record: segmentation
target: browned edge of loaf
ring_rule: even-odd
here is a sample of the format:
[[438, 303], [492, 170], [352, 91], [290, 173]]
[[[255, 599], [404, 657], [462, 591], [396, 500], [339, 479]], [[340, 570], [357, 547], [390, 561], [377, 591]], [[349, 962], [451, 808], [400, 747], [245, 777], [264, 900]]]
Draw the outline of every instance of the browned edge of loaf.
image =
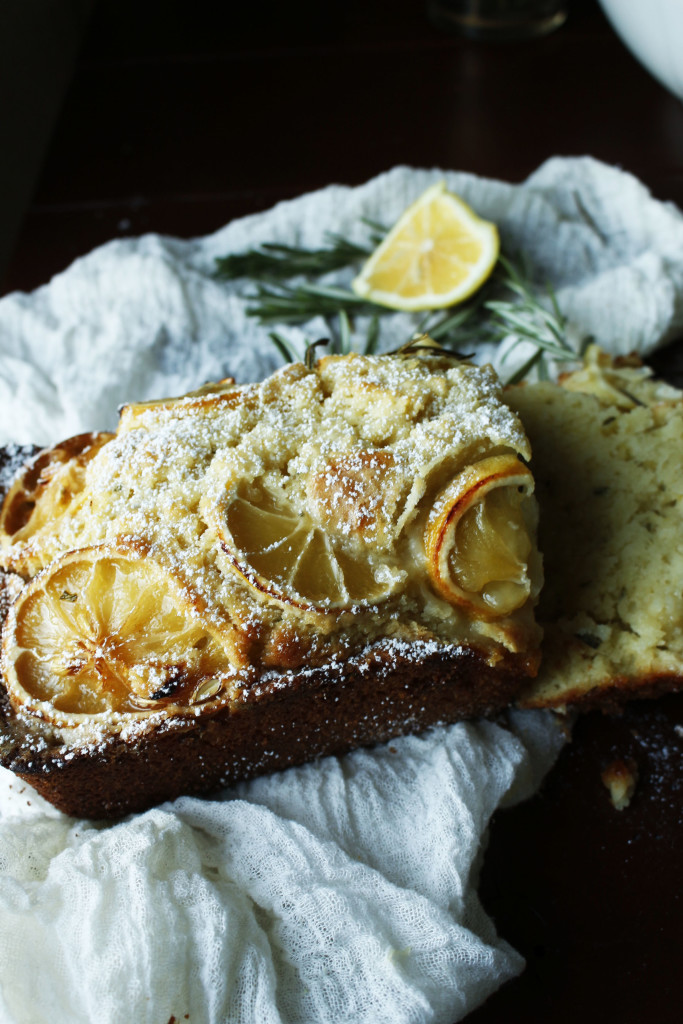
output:
[[579, 686], [572, 688], [565, 688], [557, 699], [534, 696], [533, 685], [524, 687], [516, 700], [517, 706], [523, 709], [540, 709], [563, 710], [569, 707], [573, 710], [585, 711], [600, 710], [608, 714], [617, 714], [623, 711], [624, 705], [632, 699], [645, 700], [657, 698], [683, 689], [683, 678], [680, 674], [663, 672], [630, 676], [622, 675], [606, 677], [586, 691]]
[[207, 793], [242, 779], [303, 763], [323, 755], [339, 754], [433, 726], [481, 715], [491, 715], [509, 705], [519, 689], [525, 665], [518, 657], [491, 668], [476, 651], [465, 648], [445, 649], [418, 660], [377, 646], [361, 659], [297, 673], [267, 673], [257, 694], [252, 692], [245, 702], [202, 718], [177, 719], [129, 742], [113, 736], [98, 747], [75, 751], [62, 747], [33, 750], [30, 736], [13, 714], [4, 686], [0, 688], [0, 733], [4, 733], [1, 762], [62, 811], [75, 817], [111, 818], [142, 810], [178, 795]]

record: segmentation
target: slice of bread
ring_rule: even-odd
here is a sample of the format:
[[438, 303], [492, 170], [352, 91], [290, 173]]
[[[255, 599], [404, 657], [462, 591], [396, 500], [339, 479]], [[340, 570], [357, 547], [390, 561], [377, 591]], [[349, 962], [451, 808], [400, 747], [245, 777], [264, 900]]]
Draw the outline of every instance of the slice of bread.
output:
[[683, 686], [683, 393], [654, 379], [635, 359], [613, 362], [594, 348], [588, 352], [585, 368], [553, 383], [527, 384], [508, 390], [508, 401], [521, 417], [533, 447], [532, 465], [540, 507], [539, 544], [544, 556], [545, 584], [536, 614], [544, 630], [542, 666], [536, 679], [525, 691], [520, 701], [525, 707], [616, 707], [631, 697], [650, 697]]
[[95, 817], [120, 815], [184, 793], [206, 791], [242, 778], [464, 717], [493, 714], [511, 703], [538, 666], [540, 635], [533, 613], [542, 578], [535, 537], [537, 515], [527, 440], [492, 371], [421, 350], [385, 357], [326, 357], [312, 367], [295, 364], [258, 385], [238, 387], [228, 380], [188, 396], [125, 407], [117, 435], [83, 435], [36, 455], [14, 478], [0, 513], [3, 585], [14, 598], [3, 621], [1, 761], [67, 813]]

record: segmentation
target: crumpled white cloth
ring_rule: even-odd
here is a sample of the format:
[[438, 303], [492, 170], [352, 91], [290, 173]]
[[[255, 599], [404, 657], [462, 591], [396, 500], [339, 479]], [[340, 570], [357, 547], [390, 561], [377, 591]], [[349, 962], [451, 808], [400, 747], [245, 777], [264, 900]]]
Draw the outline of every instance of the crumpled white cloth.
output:
[[[565, 739], [550, 715], [513, 714], [510, 729], [491, 723], [461, 724], [243, 784], [217, 799], [182, 799], [111, 826], [64, 818], [14, 777], [0, 770], [0, 1019], [4, 1024], [167, 1023], [171, 1017], [194, 1024], [428, 1024], [454, 1024], [524, 965], [496, 933], [477, 900], [476, 886], [490, 818], [497, 807], [531, 795]], [[525, 184], [514, 186], [458, 173], [397, 168], [356, 189], [335, 186], [230, 224], [210, 237], [187, 241], [152, 236], [110, 243], [87, 255], [31, 295], [14, 294], [0, 300], [0, 442], [49, 442], [114, 423], [119, 402], [178, 393], [229, 373], [241, 381], [262, 376], [280, 363], [267, 331], [245, 315], [244, 282], [220, 283], [211, 276], [215, 257], [269, 240], [320, 245], [327, 229], [364, 241], [361, 216], [390, 224], [427, 185], [442, 178], [481, 213], [499, 223], [505, 247], [523, 250], [552, 284], [577, 333], [591, 333], [611, 351], [650, 350], [668, 339], [683, 324], [683, 217], [675, 208], [656, 202], [634, 178], [589, 159], [554, 159], [545, 164]], [[415, 330], [415, 320], [398, 313], [382, 319], [380, 350], [397, 347]], [[317, 322], [283, 331], [295, 342], [327, 334], [327, 324]]]
[[7, 772], [0, 772], [0, 1019], [6, 1024], [121, 1024], [167, 1024], [170, 1018], [200, 1024], [453, 1024], [523, 967], [522, 958], [497, 936], [475, 893], [489, 818], [499, 804], [529, 797], [564, 742], [562, 730], [549, 716], [527, 713], [514, 716], [515, 732], [492, 723], [461, 724], [244, 783], [216, 799], [182, 798], [109, 827], [63, 817]]
[[[589, 158], [553, 158], [519, 186], [462, 173], [396, 168], [357, 188], [336, 186], [280, 204], [270, 211], [233, 222], [211, 236], [187, 241], [156, 236], [112, 241], [80, 259], [31, 295], [15, 293], [0, 300], [0, 442], [51, 443], [82, 431], [114, 426], [119, 403], [178, 393], [229, 374], [239, 381], [257, 379], [282, 363], [264, 327], [245, 315], [245, 281], [224, 283], [213, 278], [214, 258], [268, 241], [322, 245], [329, 230], [367, 244], [363, 217], [390, 225], [428, 185], [442, 179], [482, 215], [498, 223], [504, 248], [525, 252], [541, 281], [549, 280], [577, 335], [588, 335], [615, 352], [651, 351], [683, 328], [683, 216], [677, 208], [654, 200], [642, 184], [631, 176]], [[380, 351], [394, 348], [408, 340], [420, 318], [398, 314], [381, 318]], [[295, 342], [329, 335], [329, 326], [321, 320], [280, 331]], [[333, 275], [331, 282], [348, 284], [350, 270]], [[496, 359], [490, 348], [479, 355]]]

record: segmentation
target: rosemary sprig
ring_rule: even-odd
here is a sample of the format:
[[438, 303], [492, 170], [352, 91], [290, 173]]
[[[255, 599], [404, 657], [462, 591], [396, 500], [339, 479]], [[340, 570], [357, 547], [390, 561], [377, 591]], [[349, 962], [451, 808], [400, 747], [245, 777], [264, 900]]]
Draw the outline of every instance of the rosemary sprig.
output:
[[[335, 354], [348, 354], [354, 350], [351, 337], [352, 333], [351, 323], [347, 314], [342, 310], [339, 314], [339, 329], [337, 338], [332, 337], [314, 342], [304, 339], [301, 351], [288, 339], [278, 332], [270, 332], [269, 337], [286, 362], [304, 361], [308, 366], [309, 352], [322, 344], [330, 345], [330, 351]], [[377, 317], [373, 317], [370, 322], [367, 333], [365, 344], [362, 348], [362, 352], [367, 355], [373, 354], [376, 350], [379, 337], [379, 323]]]
[[[319, 316], [330, 321], [331, 350], [344, 353], [353, 349], [354, 316], [370, 317], [364, 345], [355, 344], [370, 355], [378, 347], [380, 318], [396, 312], [360, 298], [348, 288], [320, 285], [309, 279], [349, 267], [368, 257], [387, 231], [382, 225], [364, 219], [370, 231], [368, 247], [350, 241], [338, 234], [327, 233], [327, 246], [311, 249], [278, 243], [265, 243], [258, 248], [216, 260], [216, 276], [225, 280], [246, 277], [255, 282], [256, 290], [248, 297], [247, 314], [258, 319], [264, 325], [288, 324], [299, 325]], [[531, 343], [536, 349], [513, 374], [507, 383], [516, 383], [535, 369], [541, 375], [548, 375], [548, 360], [559, 362], [575, 360], [581, 355], [568, 340], [566, 319], [560, 311], [554, 292], [547, 285], [544, 300], [533, 282], [529, 268], [520, 260], [501, 255], [488, 281], [469, 299], [452, 309], [429, 311], [418, 324], [416, 334], [427, 333], [445, 349], [461, 349], [480, 342], [508, 343], [504, 361], [523, 342]], [[290, 342], [280, 334], [274, 332], [269, 335], [284, 358], [290, 360], [301, 358]], [[293, 278], [305, 278], [295, 283], [286, 283]]]
[[322, 249], [310, 250], [278, 243], [265, 243], [257, 249], [216, 259], [216, 277], [225, 280], [232, 280], [243, 277], [254, 279], [287, 279], [297, 276], [319, 276], [341, 269], [370, 255], [371, 249], [353, 243], [335, 234], [331, 239], [331, 245]]
[[[505, 383], [512, 384], [517, 383], [526, 377], [533, 367], [538, 367], [544, 374], [547, 370], [544, 355], [558, 362], [576, 361], [581, 354], [570, 343], [567, 334], [567, 322], [560, 310], [553, 288], [547, 283], [545, 290], [550, 308], [545, 306], [532, 289], [528, 276], [524, 275], [519, 266], [502, 256], [499, 260], [505, 274], [504, 285], [514, 295], [512, 300], [492, 300], [485, 303], [486, 309], [493, 314], [490, 323], [490, 329], [494, 340], [501, 341], [505, 338], [512, 339], [505, 358], [521, 343], [529, 342], [535, 346], [536, 350]], [[580, 351], [589, 343], [590, 338], [584, 338]]]
[[573, 361], [579, 358], [590, 338], [585, 338], [578, 352], [569, 341], [566, 319], [560, 311], [555, 294], [548, 284], [545, 288], [545, 299], [532, 281], [531, 272], [520, 257], [515, 260], [501, 254], [494, 272], [486, 284], [470, 299], [453, 311], [446, 311], [446, 316], [436, 320], [423, 322], [422, 328], [447, 348], [452, 345], [461, 348], [478, 342], [498, 344], [505, 340], [509, 343], [502, 361], [508, 359], [516, 347], [524, 342], [531, 343], [536, 349], [505, 383], [516, 383], [523, 379], [535, 368], [541, 376], [548, 376], [548, 360], [559, 362]]
[[258, 284], [255, 293], [247, 297], [251, 303], [246, 310], [248, 315], [256, 317], [264, 325], [278, 323], [301, 324], [319, 315], [325, 317], [338, 315], [342, 310], [348, 315], [360, 315], [375, 316], [382, 312], [392, 312], [360, 298], [347, 289], [303, 282], [296, 285], [276, 285]]
[[[553, 289], [546, 285], [546, 304], [542, 301], [532, 283], [529, 271], [522, 264], [501, 256], [494, 272], [488, 282], [471, 298], [453, 310], [431, 311], [420, 322], [417, 333], [426, 333], [446, 350], [460, 350], [482, 342], [499, 343], [505, 338], [509, 343], [504, 359], [522, 342], [530, 342], [536, 349], [505, 383], [517, 383], [535, 368], [542, 376], [548, 373], [547, 359], [559, 362], [576, 360], [590, 339], [586, 338], [579, 352], [568, 341], [565, 318], [560, 310]], [[347, 289], [302, 283], [294, 286], [260, 284], [247, 312], [265, 324], [283, 323], [300, 324], [318, 315], [328, 319], [339, 318], [335, 351], [346, 352], [352, 349], [352, 317], [358, 315], [372, 316], [364, 349], [369, 355], [376, 350], [379, 334], [379, 318], [395, 311], [363, 300]], [[286, 359], [296, 358], [286, 340], [278, 336], [276, 344]]]
[[475, 343], [486, 339], [482, 336], [487, 332], [486, 301], [505, 289], [505, 269], [500, 257], [491, 275], [485, 284], [468, 299], [457, 306], [444, 310], [431, 311], [421, 325], [420, 329], [425, 331], [435, 340], [439, 341], [443, 346]]
[[363, 222], [370, 230], [368, 245], [360, 245], [332, 232], [326, 232], [327, 245], [317, 249], [312, 249], [280, 243], [264, 243], [256, 249], [217, 258], [215, 274], [219, 279], [230, 280], [245, 277], [255, 280], [285, 280], [300, 276], [317, 277], [345, 268], [368, 258], [386, 233], [386, 228], [375, 222], [364, 218]]

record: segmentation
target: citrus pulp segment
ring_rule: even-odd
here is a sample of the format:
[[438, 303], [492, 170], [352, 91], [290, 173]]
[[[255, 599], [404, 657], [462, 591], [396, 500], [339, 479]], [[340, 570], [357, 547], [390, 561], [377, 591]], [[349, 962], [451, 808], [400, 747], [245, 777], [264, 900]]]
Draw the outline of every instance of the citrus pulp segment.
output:
[[498, 231], [495, 225], [478, 217], [461, 199], [447, 191], [443, 182], [430, 187], [410, 206], [371, 256], [352, 283], [353, 290], [360, 296], [378, 304], [399, 310], [416, 311], [448, 307], [465, 299], [484, 283], [495, 265], [499, 251]]

